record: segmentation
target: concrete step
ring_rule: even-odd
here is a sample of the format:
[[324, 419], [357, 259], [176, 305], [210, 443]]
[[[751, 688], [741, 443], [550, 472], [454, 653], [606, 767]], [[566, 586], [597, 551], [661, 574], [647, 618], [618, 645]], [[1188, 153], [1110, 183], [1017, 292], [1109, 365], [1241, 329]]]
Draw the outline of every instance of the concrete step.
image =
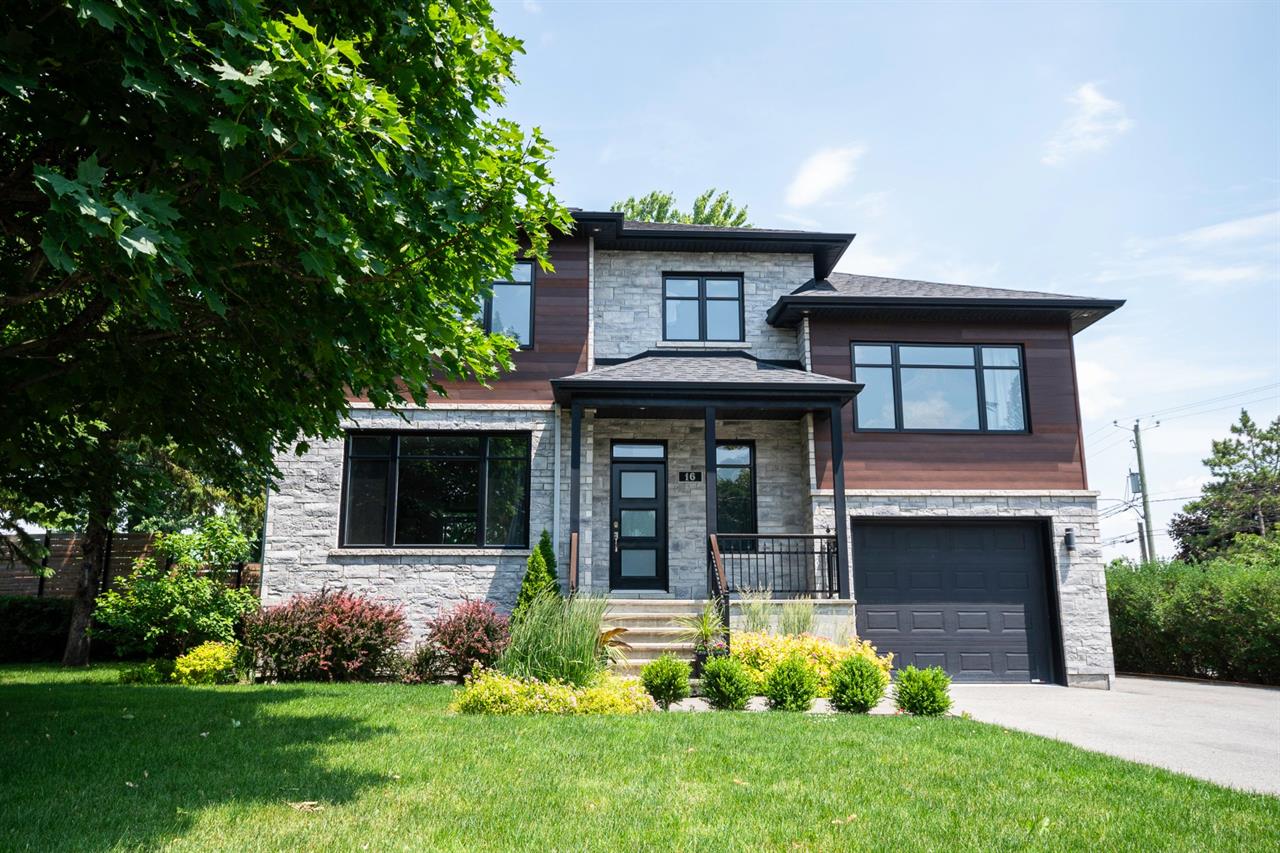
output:
[[663, 612], [674, 613], [699, 613], [705, 607], [706, 601], [693, 599], [655, 598], [625, 598], [611, 597], [608, 601], [608, 612], [641, 613]]
[[690, 613], [669, 612], [617, 613], [605, 613], [603, 620], [604, 624], [622, 627], [678, 627], [678, 619], [697, 615]]

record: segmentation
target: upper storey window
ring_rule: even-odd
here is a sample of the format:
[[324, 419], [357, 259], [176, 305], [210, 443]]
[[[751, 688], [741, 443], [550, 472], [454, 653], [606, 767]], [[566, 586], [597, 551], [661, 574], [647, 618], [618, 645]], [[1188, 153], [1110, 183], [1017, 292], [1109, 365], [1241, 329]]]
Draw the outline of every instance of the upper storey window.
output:
[[855, 399], [855, 423], [859, 430], [974, 432], [1023, 432], [1028, 431], [1022, 349], [1018, 346], [885, 344], [881, 343], [853, 343], [854, 379], [865, 386]]
[[743, 281], [741, 276], [724, 275], [668, 274], [663, 279], [664, 341], [744, 341], [743, 296]]
[[482, 309], [482, 323], [486, 332], [504, 334], [516, 340], [521, 348], [530, 348], [533, 338], [533, 300], [534, 280], [533, 263], [529, 261], [517, 261], [508, 279], [492, 282], [492, 296], [484, 298]]

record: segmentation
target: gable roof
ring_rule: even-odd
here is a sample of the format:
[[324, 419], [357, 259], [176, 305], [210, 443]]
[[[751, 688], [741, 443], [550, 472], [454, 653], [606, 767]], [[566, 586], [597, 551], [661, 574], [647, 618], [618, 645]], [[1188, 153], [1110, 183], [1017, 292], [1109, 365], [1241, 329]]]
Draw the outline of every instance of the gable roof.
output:
[[827, 277], [854, 238], [853, 233], [832, 233], [777, 229], [729, 227], [675, 223], [652, 223], [627, 220], [619, 212], [571, 210], [574, 220], [582, 231], [595, 239], [596, 247], [603, 250], [636, 251], [686, 251], [812, 254], [814, 261], [814, 275], [818, 280]]
[[674, 396], [703, 395], [789, 397], [852, 398], [861, 387], [859, 383], [759, 360], [742, 352], [648, 351], [618, 363], [598, 366], [591, 371], [551, 380], [557, 400], [564, 403], [576, 394], [647, 393], [659, 392]]
[[1073, 333], [1080, 331], [1123, 305], [1124, 301], [1034, 291], [983, 287], [832, 272], [824, 279], [810, 280], [791, 293], [780, 298], [768, 312], [767, 319], [774, 326], [793, 326], [805, 315], [875, 317], [910, 316], [926, 318], [1006, 319], [1057, 318], [1069, 320]]

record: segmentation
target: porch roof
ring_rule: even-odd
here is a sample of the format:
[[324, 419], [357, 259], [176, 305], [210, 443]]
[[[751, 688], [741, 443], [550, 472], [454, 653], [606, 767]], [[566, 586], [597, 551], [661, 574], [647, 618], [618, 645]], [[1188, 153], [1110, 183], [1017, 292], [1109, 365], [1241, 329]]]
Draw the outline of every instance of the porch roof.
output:
[[747, 354], [738, 352], [676, 352], [648, 351], [616, 364], [599, 366], [588, 372], [551, 380], [556, 400], [563, 404], [582, 398], [648, 397], [692, 400], [744, 402], [754, 399], [799, 401], [803, 399], [828, 404], [840, 404], [853, 398], [863, 386], [859, 383], [759, 360]]

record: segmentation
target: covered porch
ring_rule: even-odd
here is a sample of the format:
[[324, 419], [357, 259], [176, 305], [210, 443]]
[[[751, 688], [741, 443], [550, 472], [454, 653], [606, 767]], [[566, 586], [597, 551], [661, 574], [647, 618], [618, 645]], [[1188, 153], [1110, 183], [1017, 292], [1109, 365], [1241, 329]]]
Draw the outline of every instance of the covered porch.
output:
[[[557, 401], [569, 411], [569, 587], [614, 595], [721, 600], [726, 608], [730, 597], [747, 591], [766, 592], [777, 598], [848, 599], [851, 592], [846, 525], [814, 530], [812, 430], [830, 430], [836, 478], [843, 478], [842, 408], [858, 392], [860, 385], [735, 353], [648, 353], [553, 382]], [[836, 490], [835, 518], [845, 518], [844, 495]]]

